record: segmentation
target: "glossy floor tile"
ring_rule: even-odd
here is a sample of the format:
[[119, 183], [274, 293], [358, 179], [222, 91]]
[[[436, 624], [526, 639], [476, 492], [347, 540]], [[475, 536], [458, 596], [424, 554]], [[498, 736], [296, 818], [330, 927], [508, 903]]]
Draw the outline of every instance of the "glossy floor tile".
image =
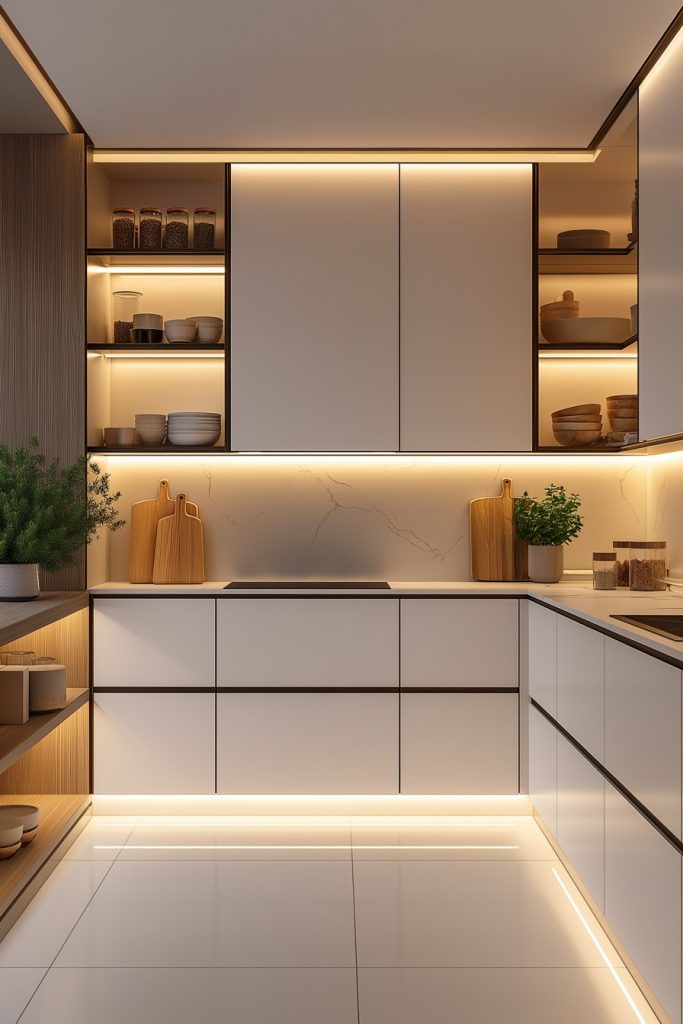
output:
[[235, 819], [146, 817], [93, 819], [0, 946], [0, 1024], [185, 1024], [190, 1021], [248, 1024], [482, 1024], [655, 1024], [656, 1018], [532, 818], [364, 819]]

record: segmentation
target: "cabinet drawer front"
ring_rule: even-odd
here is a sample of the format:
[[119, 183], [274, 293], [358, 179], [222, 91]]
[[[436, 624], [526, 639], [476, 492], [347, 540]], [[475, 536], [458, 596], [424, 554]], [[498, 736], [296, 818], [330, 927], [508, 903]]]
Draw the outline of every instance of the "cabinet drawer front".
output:
[[401, 685], [407, 687], [444, 687], [455, 686], [494, 687], [516, 687], [518, 683], [519, 641], [519, 609], [517, 600], [475, 599], [401, 599]]
[[215, 696], [211, 694], [161, 694], [107, 693], [96, 695], [94, 705], [94, 790], [96, 794], [212, 794], [215, 790]]
[[557, 730], [532, 706], [529, 710], [529, 791], [535, 809], [553, 836], [557, 837]]
[[675, 1022], [681, 1022], [681, 856], [610, 784], [605, 784], [605, 915], [659, 1000]]
[[551, 610], [529, 601], [528, 605], [529, 625], [529, 695], [541, 705], [555, 718], [557, 713], [557, 624], [559, 616]]
[[557, 838], [559, 843], [600, 909], [604, 909], [604, 778], [578, 750], [558, 734], [558, 757]]
[[391, 599], [260, 599], [227, 599], [218, 602], [218, 685], [229, 687], [398, 687], [398, 602]]
[[611, 639], [606, 640], [605, 727], [605, 764], [608, 770], [677, 836], [681, 836], [681, 671], [667, 664]]
[[135, 598], [97, 598], [94, 603], [93, 623], [94, 687], [206, 687], [215, 685], [214, 651], [215, 647], [215, 600], [198, 598], [182, 599]]
[[559, 615], [557, 626], [557, 719], [570, 734], [574, 737], [595, 757], [602, 762], [604, 755], [604, 636], [598, 632]]
[[228, 794], [395, 794], [398, 790], [398, 694], [237, 693], [218, 695], [217, 746], [218, 792]]
[[411, 694], [401, 694], [401, 792], [407, 794], [509, 794], [518, 792], [518, 699], [516, 694]]

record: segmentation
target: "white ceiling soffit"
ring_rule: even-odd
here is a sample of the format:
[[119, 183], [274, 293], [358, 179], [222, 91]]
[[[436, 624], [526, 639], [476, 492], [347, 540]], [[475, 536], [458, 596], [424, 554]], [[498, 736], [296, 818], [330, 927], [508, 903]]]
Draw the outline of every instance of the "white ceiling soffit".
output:
[[51, 134], [64, 133], [65, 129], [56, 115], [4, 44], [0, 41], [0, 133], [44, 133]]
[[585, 147], [679, 9], [674, 0], [430, 0], [5, 0], [8, 14], [98, 147], [177, 148], [526, 148]]

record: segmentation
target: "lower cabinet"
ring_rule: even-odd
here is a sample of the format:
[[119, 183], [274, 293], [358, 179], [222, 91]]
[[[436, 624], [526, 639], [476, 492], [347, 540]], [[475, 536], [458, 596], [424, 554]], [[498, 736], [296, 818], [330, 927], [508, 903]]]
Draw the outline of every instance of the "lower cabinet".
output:
[[405, 693], [401, 695], [401, 792], [405, 794], [509, 794], [518, 792], [518, 695], [514, 693]]
[[568, 859], [579, 875], [599, 908], [604, 911], [604, 777], [559, 733], [557, 739], [557, 839]]
[[639, 969], [674, 1022], [679, 1023], [681, 1018], [681, 855], [611, 784], [605, 783], [605, 914]]
[[553, 836], [557, 836], [557, 748], [558, 734], [554, 726], [533, 707], [529, 707], [529, 790], [534, 809], [538, 813]]
[[94, 793], [101, 794], [180, 794], [190, 795], [211, 794], [215, 793], [215, 695], [211, 693], [99, 693], [94, 698]]
[[245, 693], [219, 693], [217, 708], [217, 787], [220, 794], [390, 794], [398, 792], [398, 693]]

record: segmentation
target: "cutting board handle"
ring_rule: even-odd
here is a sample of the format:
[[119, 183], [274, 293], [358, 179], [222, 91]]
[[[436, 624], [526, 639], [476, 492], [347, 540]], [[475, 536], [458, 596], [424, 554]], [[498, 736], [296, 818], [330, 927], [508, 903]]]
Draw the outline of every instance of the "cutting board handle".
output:
[[512, 482], [511, 478], [503, 478], [502, 482], [503, 490], [502, 497], [511, 497]]
[[182, 493], [178, 493], [176, 500], [176, 514], [179, 518], [184, 515], [188, 515], [186, 506], [187, 498], [186, 494]]
[[170, 500], [169, 489], [169, 481], [166, 479], [162, 479], [159, 483], [158, 493], [158, 497], [163, 499]]

